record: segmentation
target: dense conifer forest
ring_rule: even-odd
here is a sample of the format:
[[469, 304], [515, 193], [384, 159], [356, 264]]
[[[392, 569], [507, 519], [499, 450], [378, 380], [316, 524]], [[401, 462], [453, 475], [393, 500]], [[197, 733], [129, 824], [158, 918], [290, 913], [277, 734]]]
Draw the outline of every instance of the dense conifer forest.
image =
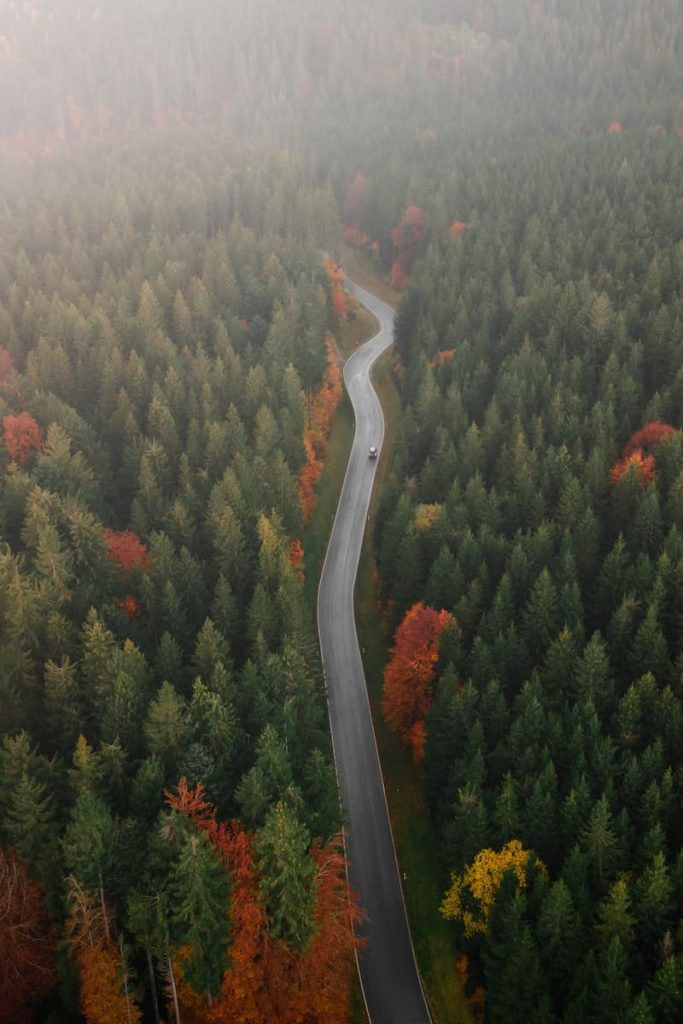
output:
[[[379, 577], [399, 622], [417, 600], [452, 613], [440, 636], [441, 671], [425, 721], [424, 704], [398, 723], [423, 770], [424, 786], [439, 833], [444, 867], [455, 874], [442, 910], [460, 922], [472, 960], [472, 977], [485, 986], [487, 1021], [676, 1020], [681, 1010], [680, 922], [683, 891], [680, 814], [683, 740], [680, 587], [683, 580], [683, 436], [680, 432], [682, 366], [683, 204], [676, 183], [683, 169], [679, 142], [659, 140], [654, 148], [608, 138], [512, 154], [457, 192], [472, 222], [466, 230], [433, 238], [414, 272], [397, 323], [397, 370], [404, 409], [392, 470], [376, 526]], [[518, 839], [531, 858], [519, 879], [507, 875], [491, 907], [475, 889], [482, 849], [501, 851]], [[406, 696], [387, 693], [389, 711]]]
[[301, 543], [341, 382], [333, 335], [349, 310], [333, 260], [342, 237], [395, 288], [399, 300], [393, 370], [402, 410], [372, 533], [380, 602], [396, 636], [385, 675], [383, 714], [411, 752], [438, 836], [443, 899], [473, 1020], [499, 1024], [673, 1024], [683, 1018], [683, 407], [683, 18], [678, 0], [234, 0], [37, 1], [0, 4], [0, 1021], [340, 1024], [350, 1021], [356, 907], [345, 891], [340, 812], [313, 613], [303, 596]]
[[[234, 946], [247, 943], [244, 966], [235, 961], [215, 1013], [242, 987], [257, 1004], [260, 994], [247, 949], [270, 940], [282, 962], [269, 968], [274, 992], [258, 1012], [296, 1019], [287, 1001], [319, 1004], [322, 1020], [345, 1010], [328, 970], [330, 991], [319, 994], [320, 958], [337, 942], [340, 974], [351, 944], [336, 834], [340, 818], [312, 615], [302, 600], [298, 541], [304, 517], [296, 476], [307, 468], [305, 392], [319, 393], [335, 368], [324, 342], [334, 317], [319, 251], [337, 223], [331, 196], [306, 187], [293, 163], [257, 152], [231, 158], [230, 147], [178, 136], [171, 146], [149, 145], [45, 164], [29, 190], [21, 180], [5, 182], [1, 232], [8, 251], [2, 262], [2, 548], [1, 678], [4, 740], [0, 756], [3, 857], [7, 872], [25, 870], [43, 887], [48, 911], [67, 920], [67, 943], [80, 968], [83, 1009], [88, 1020], [102, 1020], [91, 1006], [120, 999], [118, 973], [145, 959], [146, 1001], [153, 1007], [156, 974], [178, 987], [179, 1018], [192, 990], [217, 998], [226, 964], [230, 907]], [[34, 964], [29, 941], [16, 955], [23, 983], [3, 993], [3, 1014], [50, 973], [54, 949]], [[230, 883], [220, 859], [234, 872], [259, 867], [259, 890]], [[205, 839], [207, 814], [242, 824]], [[341, 934], [313, 928], [318, 915], [336, 909]], [[194, 798], [177, 805], [168, 795], [183, 778]], [[241, 902], [257, 917], [238, 927]], [[183, 978], [173, 979], [172, 950]]]

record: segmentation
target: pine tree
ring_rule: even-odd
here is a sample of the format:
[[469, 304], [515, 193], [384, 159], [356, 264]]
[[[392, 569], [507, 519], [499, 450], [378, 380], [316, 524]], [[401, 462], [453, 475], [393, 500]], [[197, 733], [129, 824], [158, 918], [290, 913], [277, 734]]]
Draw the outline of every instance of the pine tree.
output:
[[151, 754], [157, 754], [166, 766], [167, 770], [171, 770], [176, 763], [184, 747], [188, 733], [187, 715], [184, 701], [176, 692], [171, 683], [163, 682], [154, 701], [149, 705], [144, 730], [148, 748]]
[[35, 877], [48, 887], [57, 874], [60, 859], [55, 854], [57, 827], [55, 802], [44, 784], [24, 770], [11, 794], [5, 820], [5, 829], [10, 842]]
[[598, 922], [596, 930], [603, 945], [607, 946], [616, 938], [625, 952], [630, 952], [634, 941], [636, 919], [631, 910], [631, 898], [627, 881], [623, 878], [619, 878], [610, 888], [608, 896], [598, 905]]
[[624, 1021], [631, 1006], [633, 997], [627, 971], [628, 960], [619, 940], [616, 936], [599, 954], [595, 970], [595, 996], [594, 1011], [600, 1019], [613, 1024], [619, 1024]]
[[183, 965], [184, 977], [197, 993], [205, 994], [210, 1002], [218, 994], [226, 964], [229, 923], [228, 919], [229, 887], [225, 869], [206, 837], [199, 832], [189, 835], [181, 849], [171, 877], [173, 900], [172, 927], [177, 943], [182, 947], [189, 946], [189, 954]]
[[314, 866], [308, 854], [310, 837], [293, 812], [284, 803], [279, 803], [267, 813], [265, 824], [257, 834], [254, 846], [257, 867], [261, 873], [260, 889], [272, 934], [294, 948], [303, 951], [309, 943], [313, 929], [313, 887]]
[[551, 885], [543, 899], [540, 909], [537, 927], [541, 953], [544, 960], [546, 973], [555, 981], [556, 991], [565, 992], [572, 977], [581, 952], [583, 936], [581, 924], [569, 890], [564, 880], [560, 878]]
[[105, 889], [110, 883], [116, 859], [117, 826], [104, 801], [86, 788], [79, 793], [63, 838], [62, 847], [66, 866], [84, 888], [93, 893], [99, 892], [103, 902], [105, 897]]
[[675, 1024], [680, 1018], [683, 1011], [683, 970], [676, 956], [669, 956], [656, 973], [646, 990], [647, 999], [651, 1008], [654, 1019], [662, 1024]]
[[601, 889], [613, 866], [616, 843], [612, 816], [607, 799], [604, 795], [593, 805], [589, 820], [581, 832], [582, 845], [592, 869], [596, 883]]

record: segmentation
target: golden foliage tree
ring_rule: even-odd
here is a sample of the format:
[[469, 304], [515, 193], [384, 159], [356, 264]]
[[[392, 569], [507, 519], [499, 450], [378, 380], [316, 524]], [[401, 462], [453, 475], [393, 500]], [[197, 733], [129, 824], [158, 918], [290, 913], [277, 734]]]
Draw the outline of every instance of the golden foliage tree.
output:
[[[487, 933], [488, 920], [497, 892], [506, 873], [513, 870], [521, 887], [526, 885], [527, 873], [530, 851], [524, 849], [520, 840], [510, 840], [500, 851], [481, 849], [470, 866], [460, 875], [452, 873], [451, 884], [444, 897], [440, 909], [444, 917], [461, 921], [464, 926], [465, 934], [470, 937], [477, 933]], [[537, 862], [541, 868], [545, 870], [541, 862]]]

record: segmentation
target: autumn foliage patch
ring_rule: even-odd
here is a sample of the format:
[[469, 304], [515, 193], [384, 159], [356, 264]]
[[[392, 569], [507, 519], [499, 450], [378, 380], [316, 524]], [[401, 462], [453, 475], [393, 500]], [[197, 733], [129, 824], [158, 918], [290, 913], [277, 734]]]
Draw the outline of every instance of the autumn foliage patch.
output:
[[310, 521], [315, 505], [315, 488], [324, 467], [324, 457], [332, 421], [342, 393], [342, 376], [332, 342], [328, 340], [328, 363], [322, 387], [313, 399], [310, 420], [304, 432], [304, 445], [307, 463], [298, 473], [298, 492], [306, 522]]
[[424, 720], [433, 698], [433, 683], [439, 651], [439, 638], [444, 628], [454, 620], [446, 610], [438, 611], [419, 602], [411, 607], [396, 630], [391, 656], [384, 672], [383, 713], [392, 730], [399, 733], [412, 753], [415, 763], [420, 764], [424, 753], [425, 733]]
[[[525, 888], [530, 851], [524, 849], [520, 841], [514, 838], [500, 850], [482, 849], [461, 876], [454, 873], [451, 877], [451, 884], [441, 905], [441, 913], [447, 918], [459, 920], [463, 923], [466, 936], [471, 937], [474, 933], [487, 933], [489, 916], [498, 890], [506, 873], [513, 871], [521, 888]], [[540, 861], [535, 861], [542, 872], [546, 870]]]
[[429, 365], [432, 369], [451, 361], [454, 357], [456, 353], [456, 349], [446, 349], [442, 350], [439, 350], [433, 360], [430, 361]]
[[656, 446], [663, 438], [671, 435], [677, 432], [672, 426], [654, 420], [632, 435], [623, 450], [624, 457], [628, 457], [639, 449], [647, 449]]
[[178, 795], [166, 793], [167, 804], [173, 809], [188, 816], [216, 848], [232, 879], [229, 916], [232, 923], [229, 965], [224, 973], [221, 991], [211, 1008], [197, 1015], [195, 1001], [185, 985], [180, 987], [181, 1000], [190, 1004], [197, 1024], [265, 1024], [272, 1021], [286, 1021], [290, 1024], [346, 1024], [349, 1018], [351, 981], [354, 973], [354, 952], [359, 944], [353, 933], [360, 914], [347, 890], [344, 859], [338, 839], [324, 845], [314, 844], [310, 854], [315, 864], [315, 932], [304, 952], [299, 953], [269, 933], [267, 916], [259, 892], [259, 876], [254, 864], [251, 838], [236, 820], [229, 823], [217, 822], [215, 807], [204, 800], [201, 783], [193, 791], [181, 779]]
[[122, 975], [119, 952], [114, 944], [110, 942], [99, 946], [83, 948], [78, 957], [81, 982], [81, 1001], [83, 1014], [87, 1024], [118, 1024], [123, 1021], [135, 1024], [143, 1020], [140, 1008], [135, 1005], [130, 994], [126, 992], [122, 982]]
[[400, 290], [406, 287], [419, 247], [426, 223], [426, 216], [424, 212], [419, 206], [411, 205], [404, 210], [398, 225], [391, 231], [391, 240], [396, 250], [396, 254], [390, 273], [390, 283], [393, 288]]
[[112, 937], [112, 915], [101, 895], [87, 892], [71, 877], [68, 898], [70, 913], [66, 931], [67, 944], [79, 967], [81, 987], [81, 1009], [87, 1024], [117, 1024], [124, 1021], [130, 1024], [140, 1024], [142, 1013], [133, 998], [126, 965], [122, 960], [122, 953]]
[[296, 538], [291, 541], [289, 549], [289, 560], [300, 582], [304, 583], [304, 551], [303, 546], [300, 540]]
[[133, 531], [115, 531], [105, 527], [104, 534], [110, 560], [118, 564], [123, 569], [126, 579], [136, 569], [148, 570], [152, 567], [147, 547]]
[[324, 266], [330, 282], [331, 290], [332, 303], [335, 314], [340, 320], [345, 320], [347, 316], [347, 299], [344, 282], [345, 278], [343, 270], [337, 261], [330, 259], [325, 262]]
[[20, 465], [25, 463], [33, 451], [38, 451], [42, 448], [43, 440], [42, 430], [37, 422], [29, 413], [24, 411], [14, 415], [7, 415], [2, 419], [3, 431], [3, 442], [10, 457]]
[[49, 921], [40, 886], [31, 879], [25, 866], [12, 850], [0, 850], [0, 1019], [20, 1023], [34, 1019], [29, 1008], [48, 994], [56, 985], [56, 930]]
[[653, 455], [644, 455], [642, 450], [638, 448], [629, 455], [618, 461], [613, 468], [610, 475], [610, 482], [613, 486], [631, 470], [636, 471], [642, 485], [646, 486], [653, 481], [656, 470], [656, 461]]
[[123, 610], [130, 621], [140, 615], [141, 607], [139, 602], [132, 594], [126, 594], [124, 597], [115, 599], [115, 605]]
[[636, 471], [643, 486], [647, 486], [654, 479], [656, 472], [656, 460], [654, 454], [646, 454], [647, 450], [654, 447], [667, 436], [670, 436], [678, 432], [671, 426], [657, 421], [653, 421], [634, 433], [624, 447], [622, 453], [622, 457], [614, 466], [610, 475], [610, 482], [613, 486], [631, 469]]

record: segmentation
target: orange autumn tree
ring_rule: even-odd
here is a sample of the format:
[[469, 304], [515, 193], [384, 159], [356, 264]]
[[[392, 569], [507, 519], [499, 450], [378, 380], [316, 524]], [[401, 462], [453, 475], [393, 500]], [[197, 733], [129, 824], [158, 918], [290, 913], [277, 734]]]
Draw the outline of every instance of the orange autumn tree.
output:
[[623, 458], [616, 463], [610, 474], [610, 484], [615, 485], [631, 470], [635, 471], [641, 484], [645, 487], [653, 481], [656, 470], [656, 461], [653, 455], [644, 456], [642, 449], [637, 448], [627, 457]]
[[634, 453], [639, 449], [649, 449], [655, 446], [664, 438], [673, 434], [677, 433], [676, 429], [670, 425], [662, 423], [658, 421], [652, 421], [639, 430], [634, 433], [624, 447], [623, 452], [624, 457], [628, 457]]
[[444, 365], [446, 363], [451, 361], [455, 357], [456, 351], [455, 349], [444, 349], [438, 351], [433, 359], [428, 365], [432, 369], [438, 366]]
[[3, 442], [10, 458], [20, 465], [26, 462], [33, 451], [38, 451], [42, 448], [43, 440], [42, 430], [36, 420], [27, 412], [23, 411], [15, 415], [7, 415], [2, 419], [3, 433]]
[[99, 896], [85, 891], [74, 878], [69, 877], [68, 901], [70, 912], [66, 930], [67, 943], [78, 964], [81, 983], [81, 1009], [87, 1024], [140, 1024], [143, 1014], [132, 998], [129, 974], [124, 960], [122, 948], [117, 945], [112, 937], [112, 918], [109, 910]]
[[49, 920], [45, 906], [41, 887], [32, 880], [25, 865], [13, 851], [0, 849], [0, 1012], [4, 1015], [2, 1019], [20, 1024], [34, 1019], [30, 1008], [51, 992], [56, 984], [56, 929]]
[[309, 421], [304, 432], [304, 446], [306, 454], [306, 465], [298, 472], [298, 492], [306, 522], [310, 521], [315, 504], [315, 488], [322, 472], [329, 434], [333, 418], [342, 394], [342, 377], [340, 368], [332, 341], [328, 338], [327, 347], [327, 368], [321, 389], [313, 399]]
[[129, 621], [139, 616], [141, 611], [140, 603], [132, 594], [127, 594], [123, 597], [115, 598], [114, 604], [124, 611]]
[[424, 212], [419, 206], [412, 205], [405, 208], [398, 225], [391, 231], [391, 240], [396, 250], [396, 255], [390, 273], [390, 283], [392, 287], [398, 290], [406, 287], [419, 247], [426, 223], [426, 216]]
[[622, 453], [623, 457], [614, 466], [610, 475], [610, 483], [614, 485], [631, 469], [636, 471], [642, 485], [647, 486], [654, 478], [656, 471], [656, 460], [654, 454], [645, 454], [645, 452], [655, 447], [665, 438], [679, 432], [674, 427], [657, 421], [652, 421], [633, 434], [623, 449]]
[[420, 764], [424, 753], [425, 731], [424, 721], [433, 699], [433, 686], [436, 664], [439, 652], [439, 639], [444, 628], [455, 620], [446, 610], [437, 611], [419, 601], [409, 609], [396, 631], [390, 659], [385, 669], [382, 708], [384, 716], [392, 730], [399, 733], [412, 753], [415, 763]]
[[335, 314], [341, 321], [347, 319], [347, 300], [345, 288], [345, 278], [344, 271], [336, 260], [328, 259], [324, 265], [327, 274], [330, 282], [332, 303]]
[[123, 569], [126, 580], [135, 569], [150, 570], [151, 564], [147, 547], [133, 531], [116, 531], [105, 527], [103, 532], [107, 544], [108, 556], [110, 560], [116, 563]]
[[[226, 970], [220, 992], [210, 1011], [206, 1007], [201, 1018], [202, 1023], [229, 1021], [233, 1024], [258, 1024], [269, 1019], [270, 1005], [267, 972], [271, 959], [271, 945], [265, 909], [258, 900], [258, 882], [251, 851], [251, 837], [243, 830], [239, 821], [218, 822], [216, 808], [204, 799], [203, 785], [199, 782], [193, 790], [182, 777], [176, 794], [165, 792], [166, 803], [173, 810], [186, 816], [200, 831], [204, 832], [219, 854], [232, 880], [229, 914], [231, 924], [229, 954], [230, 968]], [[178, 984], [178, 998], [184, 1014], [189, 1009], [194, 1017], [197, 1011], [195, 995], [183, 981]], [[182, 976], [182, 965], [174, 960], [174, 966], [180, 969], [176, 972]]]
[[[344, 858], [338, 839], [323, 846], [314, 844], [310, 853], [315, 865], [314, 934], [302, 955], [271, 935], [259, 888], [259, 875], [254, 866], [251, 838], [237, 821], [218, 823], [215, 807], [204, 800], [201, 783], [192, 791], [183, 778], [179, 784], [178, 795], [166, 793], [167, 804], [173, 809], [188, 816], [216, 847], [232, 878], [230, 917], [232, 924], [229, 960], [219, 997], [201, 1016], [201, 1024], [265, 1024], [272, 1021], [286, 1021], [290, 1024], [345, 1024], [349, 1020], [351, 983], [354, 971], [354, 952], [359, 944], [352, 933], [360, 915], [347, 890]], [[196, 1020], [196, 1004], [181, 983], [179, 990], [181, 1005], [191, 1007]]]
[[296, 538], [291, 541], [289, 549], [289, 560], [300, 582], [303, 583], [305, 578], [304, 573], [304, 550], [302, 542]]

